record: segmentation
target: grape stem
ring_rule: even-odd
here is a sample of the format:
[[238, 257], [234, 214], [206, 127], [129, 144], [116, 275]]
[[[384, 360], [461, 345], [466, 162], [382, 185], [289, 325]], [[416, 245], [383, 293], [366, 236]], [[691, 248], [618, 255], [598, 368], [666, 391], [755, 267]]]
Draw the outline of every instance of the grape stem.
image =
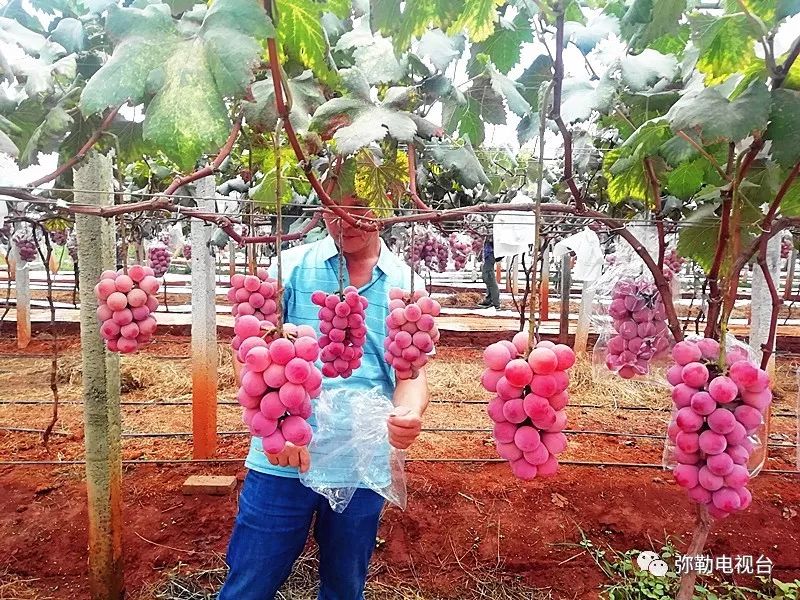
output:
[[280, 147], [280, 132], [284, 121], [280, 118], [276, 125], [273, 138], [276, 174], [276, 227], [275, 238], [277, 270], [276, 311], [276, 327], [279, 335], [283, 335], [283, 309], [284, 289], [282, 275], [282, 253], [281, 249], [282, 241], [282, 207], [280, 189], [281, 166]]

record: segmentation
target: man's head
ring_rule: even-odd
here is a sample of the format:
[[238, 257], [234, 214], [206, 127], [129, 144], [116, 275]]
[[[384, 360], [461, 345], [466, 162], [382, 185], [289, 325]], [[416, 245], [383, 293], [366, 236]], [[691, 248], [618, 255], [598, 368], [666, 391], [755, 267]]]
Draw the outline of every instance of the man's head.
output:
[[[341, 240], [341, 248], [344, 253], [358, 253], [376, 244], [378, 239], [378, 231], [368, 231], [349, 224], [341, 218], [327, 210], [324, 214], [324, 219], [328, 232], [338, 246]], [[355, 218], [363, 217], [376, 218], [374, 213], [361, 198], [348, 197], [338, 201], [342, 208]]]

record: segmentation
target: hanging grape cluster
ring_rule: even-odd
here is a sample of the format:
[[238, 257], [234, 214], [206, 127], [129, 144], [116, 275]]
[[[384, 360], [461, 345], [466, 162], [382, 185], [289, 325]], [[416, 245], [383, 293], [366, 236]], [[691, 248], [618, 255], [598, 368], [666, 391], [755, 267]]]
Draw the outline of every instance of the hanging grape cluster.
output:
[[171, 255], [167, 247], [162, 243], [155, 243], [148, 250], [149, 267], [154, 271], [156, 277], [163, 277], [168, 271], [171, 261]]
[[36, 260], [38, 255], [37, 248], [31, 229], [25, 228], [16, 231], [12, 237], [12, 242], [16, 248], [18, 257], [21, 262], [32, 262]]

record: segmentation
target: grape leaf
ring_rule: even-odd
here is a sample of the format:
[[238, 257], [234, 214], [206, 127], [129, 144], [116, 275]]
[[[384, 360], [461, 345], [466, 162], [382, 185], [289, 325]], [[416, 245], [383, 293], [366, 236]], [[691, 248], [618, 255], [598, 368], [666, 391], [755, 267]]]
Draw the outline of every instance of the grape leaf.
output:
[[499, 71], [506, 74], [519, 62], [522, 44], [533, 42], [533, 32], [530, 23], [524, 14], [520, 13], [511, 21], [501, 17], [498, 26], [492, 35], [482, 42], [472, 43], [472, 55], [486, 54]]
[[713, 85], [727, 79], [731, 74], [744, 71], [757, 60], [754, 50], [755, 38], [759, 33], [752, 23], [744, 14], [714, 15], [703, 13], [696, 13], [690, 16], [690, 22], [692, 29], [692, 40], [698, 51], [697, 69], [706, 75], [706, 85]]
[[703, 186], [706, 170], [706, 160], [701, 158], [690, 162], [686, 162], [681, 164], [670, 172], [667, 177], [667, 188], [670, 194], [685, 200], [691, 198]]
[[[306, 70], [301, 75], [286, 80], [292, 95], [292, 106], [289, 117], [292, 124], [296, 130], [307, 130], [310, 120], [310, 115], [321, 105], [325, 102], [325, 98], [320, 88], [314, 79], [310, 70]], [[274, 88], [271, 75], [267, 74], [266, 79], [252, 83], [251, 89], [253, 101], [244, 102], [242, 106], [247, 124], [261, 132], [271, 132], [277, 124], [278, 116], [274, 98]]]
[[800, 216], [800, 182], [796, 178], [785, 195], [780, 205], [780, 213], [784, 216], [795, 217]]
[[621, 62], [622, 81], [633, 91], [641, 91], [650, 87], [661, 79], [671, 80], [677, 73], [677, 61], [674, 56], [662, 54], [657, 51], [647, 48], [637, 55], [626, 55]]
[[502, 96], [493, 88], [491, 78], [483, 75], [474, 80], [472, 85], [465, 95], [475, 103], [481, 118], [488, 123], [497, 125], [506, 123], [506, 113]]
[[523, 117], [531, 111], [531, 107], [525, 98], [521, 95], [518, 84], [489, 65], [488, 70], [491, 82], [491, 86], [494, 91], [505, 97], [509, 109], [518, 116]]
[[380, 33], [372, 34], [365, 22], [363, 25], [341, 36], [336, 46], [337, 51], [351, 50], [356, 67], [364, 74], [369, 84], [398, 82], [405, 75], [407, 60], [400, 61], [395, 54], [391, 41], [383, 37]]
[[370, 27], [372, 31], [379, 31], [387, 35], [392, 35], [396, 26], [401, 20], [401, 0], [370, 0], [370, 8], [369, 12], [370, 20]]
[[684, 226], [680, 228], [677, 248], [679, 255], [693, 260], [708, 272], [712, 264], [718, 242], [720, 225], [719, 218], [716, 214], [718, 203], [709, 203], [701, 206], [682, 221]]
[[794, 15], [800, 13], [800, 0], [778, 0], [776, 8], [776, 20], [780, 21], [786, 18]]
[[532, 106], [538, 107], [540, 103], [539, 100], [539, 95], [542, 83], [549, 82], [552, 78], [552, 61], [548, 55], [543, 54], [536, 57], [533, 61], [516, 80], [521, 94], [528, 102]]
[[682, 0], [634, 0], [621, 20], [621, 28], [623, 37], [630, 42], [635, 49], [641, 49], [649, 45], [653, 41], [663, 36], [674, 33], [678, 28], [680, 20], [686, 7], [686, 2]]
[[5, 153], [9, 155], [13, 158], [17, 158], [19, 154], [19, 150], [17, 147], [8, 135], [4, 131], [0, 130], [0, 153]]
[[69, 17], [60, 19], [50, 35], [51, 39], [61, 45], [68, 52], [78, 52], [84, 49], [85, 36], [83, 25], [78, 19]]
[[565, 21], [570, 21], [579, 23], [586, 26], [586, 19], [581, 8], [581, 6], [578, 0], [568, 0], [565, 5], [564, 14]]
[[599, 82], [592, 82], [584, 79], [572, 78], [563, 80], [562, 93], [561, 114], [565, 122], [569, 123], [579, 120], [587, 119], [594, 110], [602, 111], [609, 108], [615, 93], [615, 86], [606, 73]]
[[607, 152], [603, 161], [603, 173], [607, 181], [607, 191], [610, 203], [615, 204], [629, 200], [635, 200], [646, 202], [648, 198], [648, 185], [642, 160], [631, 156], [625, 157], [623, 149], [617, 148]]
[[687, 93], [671, 108], [667, 116], [673, 131], [684, 131], [699, 130], [704, 144], [723, 140], [738, 141], [748, 136], [753, 132], [765, 129], [767, 125], [771, 103], [769, 93], [764, 83], [756, 81], [732, 102], [722, 93], [719, 86], [705, 88], [698, 93]]
[[451, 38], [439, 29], [434, 29], [425, 32], [421, 39], [417, 48], [417, 53], [421, 56], [429, 58], [436, 69], [443, 72], [452, 61], [460, 56], [463, 50], [463, 41], [460, 45], [456, 38]]
[[565, 40], [573, 42], [584, 55], [592, 51], [597, 44], [602, 40], [607, 38], [611, 35], [618, 35], [620, 30], [618, 19], [609, 15], [601, 14], [589, 20], [587, 25], [572, 21], [565, 22]]
[[482, 144], [485, 134], [485, 128], [480, 113], [481, 108], [477, 101], [462, 94], [455, 94], [451, 97], [447, 98], [443, 101], [443, 116], [442, 120], [445, 131], [452, 134], [457, 134], [468, 139], [475, 146]]
[[488, 38], [494, 30], [496, 17], [496, 7], [502, 4], [504, 0], [467, 0], [463, 2], [463, 9], [461, 13], [450, 26], [448, 32], [450, 35], [460, 33], [465, 30], [469, 33], [471, 42], [480, 42]]
[[324, 138], [331, 136], [336, 145], [337, 152], [341, 155], [349, 155], [370, 144], [384, 139], [387, 135], [397, 141], [410, 142], [419, 131], [416, 122], [408, 112], [398, 110], [387, 103], [373, 104], [364, 98], [340, 97], [329, 100], [315, 111], [309, 129], [320, 132]]
[[363, 148], [356, 156], [355, 190], [358, 197], [366, 200], [379, 218], [387, 217], [391, 215], [394, 206], [398, 205], [405, 192], [409, 180], [408, 167], [408, 157], [406, 153], [399, 151], [395, 152], [393, 156], [386, 156], [382, 159], [372, 152]]
[[764, 22], [765, 25], [770, 27], [774, 24], [776, 15], [776, 4], [775, 0], [726, 0], [726, 12], [731, 13], [741, 12], [743, 10], [742, 5], [746, 8], [749, 13]]
[[800, 92], [791, 90], [778, 89], [772, 91], [772, 110], [770, 116], [770, 123], [766, 132], [766, 138], [771, 140], [771, 153], [774, 160], [784, 167], [789, 168], [793, 167], [800, 159]]
[[[269, 146], [261, 149], [262, 163], [259, 168], [265, 176], [250, 190], [249, 197], [263, 209], [272, 212], [276, 211], [278, 192], [282, 204], [288, 204], [292, 198], [292, 187], [289, 183], [287, 176], [296, 162], [296, 158], [291, 147], [285, 146], [280, 148], [281, 169], [280, 183], [276, 177], [277, 173], [275, 162], [275, 151], [274, 147]], [[278, 183], [281, 188], [278, 190]]]
[[227, 0], [214, 3], [204, 16], [201, 24], [194, 30], [190, 29], [191, 16], [184, 15], [183, 32], [177, 27], [167, 4], [152, 4], [143, 9], [109, 6], [106, 29], [116, 46], [113, 55], [87, 83], [81, 95], [80, 106], [83, 113], [89, 115], [126, 101], [137, 103], [144, 101], [150, 88], [156, 94], [147, 106], [143, 130], [144, 139], [153, 143], [183, 169], [191, 168], [201, 153], [218, 149], [226, 139], [230, 129], [228, 109], [222, 98], [242, 94], [252, 78], [251, 68], [258, 63], [261, 53], [260, 39], [272, 34], [272, 27], [260, 5], [254, 0]]
[[311, 69], [318, 78], [324, 83], [331, 84], [335, 82], [335, 74], [330, 70], [327, 60], [329, 49], [327, 37], [322, 24], [322, 16], [323, 12], [329, 11], [328, 2], [318, 3], [311, 0], [275, 0], [278, 14], [277, 38], [280, 46], [284, 48], [289, 56], [298, 60], [305, 66]]
[[424, 152], [428, 157], [441, 166], [444, 171], [450, 174], [464, 187], [470, 189], [480, 184], [489, 185], [489, 180], [468, 139], [461, 142], [436, 142], [426, 145]]

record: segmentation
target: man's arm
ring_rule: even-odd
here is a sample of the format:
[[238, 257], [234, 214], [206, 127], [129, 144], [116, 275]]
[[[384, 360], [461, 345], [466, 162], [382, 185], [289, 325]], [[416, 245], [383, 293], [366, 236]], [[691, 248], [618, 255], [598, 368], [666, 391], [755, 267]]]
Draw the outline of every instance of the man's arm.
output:
[[395, 408], [388, 418], [389, 441], [392, 446], [399, 449], [406, 449], [414, 442], [421, 432], [422, 416], [428, 405], [430, 397], [428, 388], [426, 368], [421, 368], [417, 379], [397, 380], [393, 401]]

